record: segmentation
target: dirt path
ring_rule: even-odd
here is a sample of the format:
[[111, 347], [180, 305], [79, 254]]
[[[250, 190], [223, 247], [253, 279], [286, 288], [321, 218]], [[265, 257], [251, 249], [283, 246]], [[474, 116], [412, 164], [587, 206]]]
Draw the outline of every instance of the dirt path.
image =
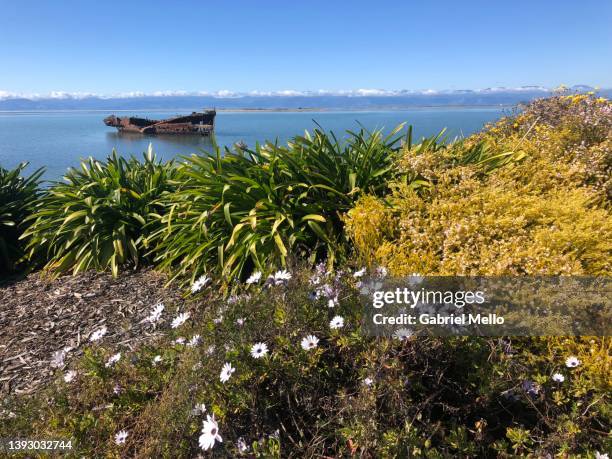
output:
[[[57, 372], [63, 370], [73, 358], [81, 354], [92, 332], [104, 327], [108, 330], [103, 340], [105, 346], [130, 349], [137, 344], [156, 338], [162, 332], [143, 320], [155, 304], [163, 302], [168, 310], [172, 311], [185, 304], [178, 289], [164, 289], [164, 276], [149, 270], [142, 271], [122, 274], [115, 280], [109, 274], [89, 272], [74, 276], [64, 276], [52, 281], [38, 273], [30, 275], [25, 279], [4, 287], [0, 287], [0, 397], [9, 394], [30, 394], [53, 377]], [[162, 323], [161, 328], [167, 328], [167, 324]]]

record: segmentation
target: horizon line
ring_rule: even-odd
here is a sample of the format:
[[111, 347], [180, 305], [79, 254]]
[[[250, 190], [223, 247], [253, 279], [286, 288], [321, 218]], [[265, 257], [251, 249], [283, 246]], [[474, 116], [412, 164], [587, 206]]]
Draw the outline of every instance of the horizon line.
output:
[[224, 89], [216, 91], [195, 91], [173, 90], [147, 92], [139, 91], [134, 91], [105, 94], [106, 93], [54, 91], [47, 93], [25, 93], [0, 90], [0, 100], [26, 99], [31, 100], [58, 100], [107, 99], [133, 99], [149, 97], [208, 97], [222, 99], [231, 99], [249, 97], [322, 97], [326, 96], [351, 97], [382, 97], [405, 96], [428, 96], [462, 94], [528, 93], [526, 92], [550, 93], [560, 89], [575, 91], [592, 91], [605, 90], [606, 88], [581, 84], [569, 86], [561, 85], [554, 88], [536, 85], [527, 85], [516, 87], [491, 87], [476, 89], [429, 89], [417, 90], [401, 89], [397, 90], [391, 89], [364, 88], [348, 90], [306, 90], [302, 91], [289, 89], [276, 91], [233, 91]]

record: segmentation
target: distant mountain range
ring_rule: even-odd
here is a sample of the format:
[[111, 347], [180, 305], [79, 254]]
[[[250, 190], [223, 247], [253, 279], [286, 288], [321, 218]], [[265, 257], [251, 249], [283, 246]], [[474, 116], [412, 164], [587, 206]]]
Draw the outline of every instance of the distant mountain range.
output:
[[[221, 109], [326, 109], [334, 110], [373, 109], [399, 109], [415, 107], [468, 106], [487, 106], [514, 105], [537, 98], [549, 96], [553, 93], [551, 89], [537, 86], [525, 86], [518, 88], [489, 88], [477, 90], [430, 90], [424, 91], [363, 89], [351, 91], [314, 91], [310, 92], [292, 91], [237, 93], [222, 91], [215, 93], [174, 91], [148, 94], [140, 93], [121, 94], [110, 96], [76, 93], [52, 93], [48, 95], [21, 95], [0, 91], [0, 111], [71, 110], [155, 110], [216, 108]], [[595, 89], [585, 85], [577, 85], [569, 89], [575, 92], [587, 92]], [[601, 96], [612, 97], [612, 89], [596, 90]]]

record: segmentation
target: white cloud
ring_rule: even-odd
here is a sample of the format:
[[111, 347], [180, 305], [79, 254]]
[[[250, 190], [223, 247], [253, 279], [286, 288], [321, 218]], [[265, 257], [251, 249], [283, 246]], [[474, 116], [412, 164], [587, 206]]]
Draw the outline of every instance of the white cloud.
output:
[[153, 96], [156, 97], [182, 96], [188, 96], [189, 92], [181, 90], [168, 90], [164, 91], [156, 91], [150, 94]]
[[384, 96], [393, 95], [395, 91], [390, 91], [379, 89], [358, 89], [351, 95], [362, 96]]
[[102, 94], [97, 97], [99, 97], [103, 99], [122, 98], [137, 98], [152, 95], [147, 93], [139, 91], [132, 91], [130, 92], [125, 92], [114, 94]]
[[293, 90], [283, 90], [278, 92], [277, 91], [277, 95], [282, 96], [302, 96], [305, 94], [304, 93], [299, 91]]
[[212, 94], [213, 97], [224, 98], [231, 98], [240, 97], [240, 94], [229, 90], [220, 90]]
[[193, 96], [224, 98], [257, 97], [303, 97], [326, 96], [365, 97], [377, 97], [411, 95], [431, 96], [436, 95], [471, 92], [484, 94], [505, 92], [509, 93], [532, 92], [549, 92], [551, 89], [540, 86], [522, 86], [513, 88], [498, 87], [470, 90], [437, 90], [433, 89], [413, 90], [392, 90], [372, 88], [364, 88], [349, 90], [339, 89], [335, 90], [321, 89], [310, 91], [303, 91], [291, 89], [286, 89], [275, 91], [268, 91], [254, 90], [246, 92], [237, 92], [225, 89], [214, 91], [165, 90], [150, 92], [135, 91], [106, 94], [83, 92], [54, 91], [45, 94], [35, 93], [22, 93], [0, 90], [0, 100], [23, 98], [31, 100], [54, 99], [75, 99], [96, 98], [105, 99], [124, 98], [163, 97], [182, 96], [186, 97]]
[[0, 90], [0, 100], [5, 99], [14, 98], [18, 96], [14, 93], [8, 91]]

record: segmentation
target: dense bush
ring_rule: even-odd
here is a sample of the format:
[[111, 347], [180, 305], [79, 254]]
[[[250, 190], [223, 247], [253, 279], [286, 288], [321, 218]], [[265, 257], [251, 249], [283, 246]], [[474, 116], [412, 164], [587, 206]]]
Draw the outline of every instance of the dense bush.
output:
[[[262, 289], [263, 280], [229, 302], [210, 291], [191, 308], [193, 318], [173, 329], [161, 340], [134, 353], [121, 349], [105, 349], [95, 343], [73, 369], [74, 379], [66, 383], [59, 374], [57, 388], [21, 406], [8, 406], [18, 417], [0, 419], [0, 426], [6, 433], [54, 438], [74, 438], [77, 456], [194, 457], [202, 450], [198, 443], [204, 418], [214, 415], [223, 443], [216, 443], [211, 453], [217, 457], [394, 457], [509, 456], [531, 452], [536, 457], [559, 454], [587, 454], [606, 450], [610, 412], [605, 400], [609, 392], [609, 338], [493, 339], [466, 337], [448, 339], [420, 337], [387, 340], [366, 337], [361, 327], [362, 313], [353, 272], [329, 274], [322, 265], [315, 270], [292, 271], [293, 278]], [[165, 328], [177, 315], [168, 304], [155, 326]], [[310, 334], [320, 341], [306, 350], [302, 342]], [[116, 444], [114, 436], [126, 430], [126, 443]], [[256, 343], [265, 343], [268, 351], [253, 354]], [[569, 369], [565, 360], [576, 356], [579, 365]], [[339, 300], [333, 308], [328, 307], [328, 299], [337, 295]], [[118, 351], [124, 352], [114, 364], [111, 358]], [[21, 420], [29, 417], [34, 424], [25, 426]], [[236, 371], [223, 371], [227, 363]]]
[[31, 213], [33, 204], [40, 192], [39, 187], [40, 178], [43, 172], [42, 168], [36, 171], [31, 175], [25, 178], [22, 174], [28, 163], [22, 163], [12, 171], [0, 167], [0, 274], [7, 274], [15, 270], [17, 264], [24, 254], [24, 243], [19, 240], [25, 228], [24, 220]]
[[181, 187], [164, 199], [165, 211], [159, 218], [161, 225], [154, 235], [156, 259], [160, 267], [173, 273], [175, 277], [195, 277], [215, 269], [226, 281], [238, 277], [254, 268], [265, 271], [275, 266], [284, 266], [290, 254], [307, 254], [313, 258], [326, 255], [332, 264], [343, 253], [345, 240], [341, 215], [348, 210], [359, 196], [365, 193], [377, 195], [387, 190], [387, 182], [395, 173], [394, 165], [400, 146], [400, 126], [386, 137], [380, 132], [349, 132], [346, 141], [340, 141], [332, 134], [317, 129], [311, 134], [295, 137], [285, 146], [269, 143], [251, 149], [240, 147], [233, 151], [227, 149], [223, 154], [217, 149], [216, 154], [192, 156], [179, 168]]
[[[612, 271], [612, 217], [609, 212], [610, 192], [610, 173], [612, 169], [611, 130], [595, 130], [590, 124], [612, 126], [611, 102], [584, 96], [565, 96], [536, 102], [528, 106], [517, 116], [503, 119], [486, 131], [458, 144], [439, 149], [422, 150], [406, 149], [400, 164], [409, 180], [392, 182], [392, 195], [384, 199], [365, 195], [347, 216], [347, 229], [363, 259], [371, 263], [383, 264], [396, 274], [420, 273], [450, 275], [503, 275], [540, 274], [609, 275]], [[491, 161], [472, 160], [475, 152], [488, 151], [487, 158], [513, 158], [494, 168], [490, 168]], [[567, 113], [546, 119], [540, 112]]]
[[161, 207], [155, 202], [172, 189], [171, 180], [175, 172], [174, 163], [163, 163], [157, 160], [150, 148], [141, 162], [133, 157], [127, 159], [120, 157], [114, 152], [103, 162], [92, 158], [81, 163], [81, 169], [70, 169], [65, 176], [65, 182], [55, 182], [37, 202], [34, 213], [27, 220], [31, 223], [25, 234], [28, 238], [29, 255], [32, 259], [40, 255], [45, 261], [45, 268], [56, 273], [72, 270], [74, 274], [89, 269], [105, 270], [110, 269], [115, 276], [122, 265], [136, 266], [148, 255], [148, 235], [155, 230], [156, 219], [151, 216]]

